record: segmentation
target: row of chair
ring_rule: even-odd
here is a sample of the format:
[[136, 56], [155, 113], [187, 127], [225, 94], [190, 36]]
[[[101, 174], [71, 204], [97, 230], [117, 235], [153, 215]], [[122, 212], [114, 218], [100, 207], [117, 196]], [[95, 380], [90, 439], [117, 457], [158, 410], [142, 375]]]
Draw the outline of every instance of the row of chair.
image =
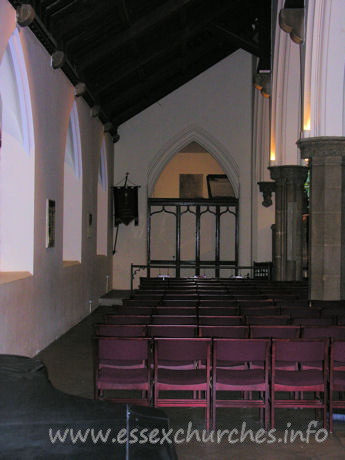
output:
[[208, 315], [188, 315], [168, 314], [164, 315], [132, 314], [107, 314], [103, 317], [106, 323], [115, 324], [140, 324], [144, 325], [151, 324], [165, 324], [176, 325], [180, 324], [200, 326], [205, 325], [226, 325], [230, 326], [241, 325], [282, 325], [321, 326], [339, 325], [340, 326], [345, 324], [345, 317], [331, 317], [325, 318], [303, 317], [293, 317], [286, 315], [263, 315], [259, 314], [255, 315], [238, 316]]
[[190, 294], [204, 296], [211, 294], [226, 295], [235, 295], [244, 296], [242, 295], [256, 296], [255, 295], [268, 297], [275, 296], [303, 298], [307, 298], [307, 285], [304, 283], [282, 283], [272, 282], [268, 284], [262, 281], [253, 284], [248, 280], [240, 282], [226, 280], [219, 283], [214, 282], [210, 283], [205, 282], [201, 283], [190, 281], [183, 281], [172, 283], [157, 282], [157, 279], [151, 279], [150, 282], [141, 283], [138, 289], [131, 295], [151, 295], [149, 294], [157, 295]]
[[[216, 408], [221, 407], [244, 408], [259, 408], [267, 430], [269, 426], [275, 428], [275, 408], [311, 408], [323, 410], [323, 426], [327, 429], [327, 409], [330, 415], [330, 431], [333, 431], [332, 417], [334, 408], [345, 408], [345, 399], [335, 398], [336, 392], [345, 392], [345, 340], [296, 338], [288, 339], [170, 338], [120, 337], [96, 337], [95, 377], [95, 397], [121, 402], [128, 402], [159, 407], [185, 406], [205, 408], [206, 429], [210, 428], [210, 416], [212, 416], [212, 427], [216, 427]], [[141, 398], [125, 397], [120, 398], [112, 394], [112, 390], [139, 390]], [[288, 397], [282, 398], [281, 391]]]
[[245, 325], [234, 326], [218, 325], [213, 326], [175, 325], [143, 325], [129, 324], [125, 325], [109, 324], [95, 324], [95, 336], [114, 337], [191, 337], [244, 338], [330, 338], [345, 339], [345, 326], [339, 326], [335, 325], [327, 326], [305, 326], [281, 325], [253, 325], [249, 326]]
[[219, 302], [219, 306], [249, 306], [254, 305], [258, 306], [265, 305], [269, 306], [280, 305], [308, 306], [308, 299], [300, 299], [295, 295], [291, 294], [287, 295], [249, 295], [246, 293], [236, 295], [222, 294], [212, 291], [202, 295], [200, 294], [196, 295], [188, 293], [172, 293], [164, 295], [158, 295], [149, 291], [146, 293], [138, 293], [131, 297], [123, 299], [123, 305], [127, 306], [145, 304], [155, 306], [170, 306], [173, 304], [185, 306], [214, 306], [215, 303]]
[[142, 289], [164, 289], [187, 288], [195, 289], [200, 288], [231, 288], [235, 290], [248, 289], [270, 289], [275, 290], [294, 289], [307, 289], [307, 283], [304, 281], [279, 281], [246, 279], [218, 278], [177, 278], [167, 277], [164, 279], [160, 277], [149, 278], [141, 277], [139, 288]]

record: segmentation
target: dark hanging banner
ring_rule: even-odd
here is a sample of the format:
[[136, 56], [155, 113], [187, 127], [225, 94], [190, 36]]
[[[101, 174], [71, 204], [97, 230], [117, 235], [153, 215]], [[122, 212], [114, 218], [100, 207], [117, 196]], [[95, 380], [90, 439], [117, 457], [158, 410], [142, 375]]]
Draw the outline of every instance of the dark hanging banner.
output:
[[114, 205], [114, 215], [115, 217], [114, 222], [114, 226], [118, 226], [119, 224], [123, 223], [127, 225], [133, 220], [135, 221], [135, 225], [138, 226], [138, 190], [139, 186], [129, 186], [125, 186], [113, 187]]

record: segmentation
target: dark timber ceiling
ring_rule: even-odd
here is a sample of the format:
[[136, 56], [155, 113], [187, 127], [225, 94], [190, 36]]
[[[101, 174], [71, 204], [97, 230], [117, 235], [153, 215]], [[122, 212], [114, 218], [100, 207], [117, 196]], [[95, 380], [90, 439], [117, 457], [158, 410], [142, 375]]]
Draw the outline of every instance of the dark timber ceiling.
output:
[[86, 83], [87, 90], [84, 96], [90, 106], [101, 106], [100, 119], [104, 122], [112, 122], [114, 133], [119, 125], [240, 48], [260, 58], [259, 65], [262, 70], [270, 70], [270, 0], [41, 0], [9, 1], [16, 8], [23, 4], [31, 4], [37, 15], [30, 27], [51, 54], [58, 49], [63, 51], [68, 59], [62, 68], [74, 85], [80, 82]]

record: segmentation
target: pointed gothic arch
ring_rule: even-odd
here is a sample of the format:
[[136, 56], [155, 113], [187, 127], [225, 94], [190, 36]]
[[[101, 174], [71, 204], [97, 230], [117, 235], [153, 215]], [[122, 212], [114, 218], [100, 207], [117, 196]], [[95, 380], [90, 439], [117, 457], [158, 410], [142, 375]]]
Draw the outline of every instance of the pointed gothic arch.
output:
[[[221, 267], [228, 272], [233, 270], [237, 273], [239, 247], [238, 238], [239, 169], [230, 152], [205, 130], [199, 127], [193, 126], [176, 136], [160, 149], [149, 165], [148, 178], [148, 209], [147, 260], [149, 277], [151, 270], [159, 267], [170, 266], [174, 269], [176, 277], [191, 276], [182, 271], [192, 269], [194, 274], [198, 276], [202, 267], [209, 267], [216, 277], [220, 277]], [[152, 198], [155, 185], [159, 177], [166, 166], [173, 157], [192, 142], [199, 144], [219, 163], [232, 185], [236, 197], [228, 197], [217, 199], [196, 199]], [[221, 238], [222, 233], [226, 235], [222, 245]], [[183, 224], [191, 214], [191, 220]], [[224, 233], [221, 229], [225, 225], [227, 229]], [[170, 222], [166, 221], [166, 216], [170, 216]], [[195, 248], [190, 253], [189, 248]], [[213, 234], [213, 238], [208, 236], [204, 236]]]
[[148, 197], [152, 196], [155, 184], [162, 171], [175, 154], [182, 150], [186, 146], [192, 142], [196, 142], [209, 152], [221, 166], [232, 185], [236, 198], [239, 198], [240, 191], [239, 168], [235, 160], [229, 151], [215, 138], [203, 128], [196, 126], [191, 126], [180, 133], [171, 139], [158, 151], [149, 165], [147, 182], [148, 188]]

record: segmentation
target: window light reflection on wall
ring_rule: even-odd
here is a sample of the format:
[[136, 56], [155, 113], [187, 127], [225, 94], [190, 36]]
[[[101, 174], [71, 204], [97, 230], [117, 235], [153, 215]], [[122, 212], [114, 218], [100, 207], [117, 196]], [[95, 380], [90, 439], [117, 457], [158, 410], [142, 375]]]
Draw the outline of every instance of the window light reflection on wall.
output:
[[306, 120], [305, 120], [303, 129], [305, 130], [303, 131], [310, 131], [311, 129], [311, 125], [310, 118]]

